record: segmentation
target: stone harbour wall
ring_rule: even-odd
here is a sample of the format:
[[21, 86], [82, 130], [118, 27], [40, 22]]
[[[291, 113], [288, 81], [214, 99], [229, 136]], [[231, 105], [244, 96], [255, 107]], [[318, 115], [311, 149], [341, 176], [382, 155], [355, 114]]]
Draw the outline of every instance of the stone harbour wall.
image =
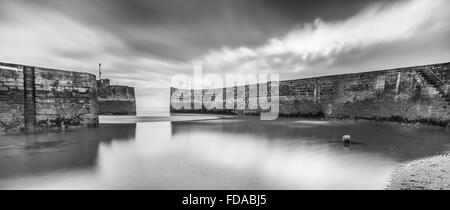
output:
[[438, 72], [449, 72], [449, 63], [424, 66], [362, 73], [341, 75], [282, 82], [280, 86], [280, 101], [281, 113], [287, 115], [315, 115], [315, 114], [339, 118], [356, 118], [379, 119], [407, 121], [428, 121], [434, 123], [448, 123], [450, 119], [448, 95], [448, 90], [441, 88], [441, 84], [437, 84], [434, 80], [427, 76], [429, 71]]
[[[279, 93], [280, 115], [307, 117], [346, 118], [385, 120], [407, 122], [421, 122], [442, 125], [448, 125], [450, 121], [450, 100], [449, 96], [450, 72], [450, 63], [435, 64], [386, 70], [338, 75], [283, 81], [279, 82]], [[250, 109], [248, 103], [257, 100], [259, 96], [249, 92], [249, 86], [240, 86], [232, 88], [224, 88], [221, 94], [208, 95], [206, 90], [181, 90], [192, 98], [182, 101], [187, 104], [183, 110], [177, 110], [171, 105], [171, 112], [211, 112], [256, 114], [264, 110], [259, 106], [255, 109]], [[227, 104], [227, 97], [234, 97], [236, 101], [234, 107], [241, 103], [245, 103], [245, 111], [227, 108], [210, 110], [205, 107], [201, 109], [192, 109], [196, 103], [201, 102], [203, 98], [210, 98], [214, 96], [217, 103]], [[238, 92], [244, 93], [236, 90], [240, 88], [245, 90], [245, 95], [238, 97]], [[171, 96], [177, 89], [171, 88]], [[195, 92], [199, 93], [194, 96]]]
[[24, 103], [24, 94], [23, 75], [22, 71], [12, 69], [0, 68], [0, 132], [7, 130], [14, 129], [19, 129], [24, 127], [25, 120], [23, 114], [25, 110]]
[[98, 124], [97, 85], [95, 75], [87, 73], [67, 71], [15, 64], [0, 63], [0, 132], [28, 130], [34, 131], [46, 128], [56, 127], [81, 126], [94, 126]]
[[94, 125], [98, 124], [98, 115], [97, 94], [96, 79], [95, 75], [85, 73], [38, 68], [37, 67], [35, 74], [35, 88], [36, 110], [36, 119], [38, 126], [44, 126], [64, 124], [73, 125]]
[[136, 104], [134, 100], [122, 101], [105, 101], [99, 100], [99, 106], [100, 114], [103, 115], [136, 115]]
[[120, 85], [110, 85], [110, 81], [108, 79], [105, 79], [97, 81], [98, 85], [98, 96], [99, 114], [104, 115], [136, 115], [136, 107], [135, 92], [133, 87], [131, 87]]

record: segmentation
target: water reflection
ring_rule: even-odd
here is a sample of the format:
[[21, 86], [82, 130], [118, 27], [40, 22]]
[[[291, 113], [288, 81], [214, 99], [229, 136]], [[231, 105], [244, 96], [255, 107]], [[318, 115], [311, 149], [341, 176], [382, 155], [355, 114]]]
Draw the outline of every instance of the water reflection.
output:
[[[301, 130], [285, 128], [283, 126], [267, 124], [263, 126], [257, 121], [242, 121], [240, 122], [224, 122], [224, 124], [212, 124], [183, 123], [183, 125], [173, 126], [174, 135], [173, 140], [185, 143], [184, 150], [192, 156], [209, 164], [224, 167], [254, 176], [255, 183], [264, 183], [268, 186], [275, 189], [379, 189], [386, 185], [390, 174], [397, 163], [388, 158], [368, 153], [357, 152], [347, 153], [348, 149], [341, 144], [329, 144], [317, 134], [315, 139], [308, 135], [303, 136]], [[257, 187], [250, 184], [249, 187]]]
[[[182, 136], [188, 133], [197, 133], [206, 132], [236, 134], [249, 136], [253, 139], [271, 141], [281, 140], [285, 143], [294, 143], [324, 144], [338, 150], [342, 149], [360, 152], [376, 153], [393, 159], [397, 161], [403, 161], [419, 157], [431, 155], [448, 151], [450, 140], [449, 141], [450, 132], [445, 129], [437, 127], [413, 127], [396, 123], [384, 122], [352, 121], [321, 121], [282, 119], [277, 121], [260, 121], [254, 118], [245, 117], [247, 119], [228, 119], [208, 121], [178, 122], [174, 123], [172, 130], [173, 136], [181, 135]], [[351, 134], [352, 139], [356, 144], [346, 149], [341, 143], [342, 135]]]
[[0, 147], [0, 179], [5, 177], [43, 173], [61, 170], [91, 168], [96, 165], [100, 143], [109, 144], [114, 141], [127, 141], [134, 140], [136, 124], [125, 124], [123, 125], [102, 125], [97, 128], [88, 128], [77, 130], [45, 133], [34, 135], [15, 135], [1, 136]]
[[[271, 122], [248, 118], [240, 120], [227, 120], [203, 121], [174, 123], [172, 129], [173, 139], [182, 142], [187, 141], [186, 150], [191, 150], [191, 155], [213, 164], [225, 166], [242, 171], [256, 172], [256, 177], [264, 179], [264, 183], [271, 183], [275, 188], [290, 189], [382, 189], [388, 184], [389, 176], [400, 162], [444, 152], [449, 150], [449, 132], [443, 129], [427, 127], [415, 128], [395, 123], [353, 122], [325, 121], [299, 121], [287, 119]], [[340, 141], [341, 136], [349, 133], [357, 143], [350, 146], [343, 145]]]
[[[177, 122], [144, 122], [137, 120], [138, 124], [119, 124], [103, 125], [97, 129], [86, 129], [63, 133], [56, 133], [27, 136], [9, 136], [6, 142], [19, 139], [20, 144], [1, 144], [0, 149], [0, 188], [5, 189], [383, 189], [387, 184], [390, 175], [398, 164], [405, 161], [448, 151], [450, 143], [448, 130], [437, 128], [414, 128], [394, 123], [352, 122], [326, 122], [285, 119], [267, 122], [250, 117], [243, 119], [217, 119], [206, 116], [203, 121], [196, 116], [194, 121], [183, 120], [179, 117]], [[346, 147], [339, 142], [343, 134], [352, 134], [352, 139], [360, 143]]]

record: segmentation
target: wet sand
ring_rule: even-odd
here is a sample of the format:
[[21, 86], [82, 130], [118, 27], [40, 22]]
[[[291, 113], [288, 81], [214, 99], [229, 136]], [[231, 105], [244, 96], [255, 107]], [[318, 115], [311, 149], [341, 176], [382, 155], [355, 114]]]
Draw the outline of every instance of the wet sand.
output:
[[450, 190], [450, 154], [447, 154], [416, 160], [405, 164], [396, 170], [393, 175], [391, 183], [388, 189], [393, 190]]
[[194, 121], [207, 120], [214, 120], [228, 118], [234, 118], [234, 116], [216, 115], [211, 115], [203, 114], [205, 115], [187, 114], [175, 114], [177, 115], [165, 116], [99, 116], [99, 120], [101, 124], [132, 124], [140, 122], [163, 122], [167, 121], [176, 122]]

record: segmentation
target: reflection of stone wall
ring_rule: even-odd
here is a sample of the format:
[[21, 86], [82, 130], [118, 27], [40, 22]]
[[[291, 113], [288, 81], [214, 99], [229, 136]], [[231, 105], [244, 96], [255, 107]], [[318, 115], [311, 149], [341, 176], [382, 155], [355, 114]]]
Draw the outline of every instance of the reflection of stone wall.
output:
[[136, 108], [135, 95], [134, 88], [132, 87], [117, 85], [110, 85], [110, 81], [106, 79], [97, 82], [98, 86], [98, 96], [99, 114], [104, 115], [136, 115]]
[[[444, 124], [450, 122], [450, 115], [448, 91], [445, 86], [425, 69], [429, 68], [450, 84], [450, 63], [378, 71], [320, 77], [285, 81], [280, 82], [280, 114], [292, 116], [318, 116], [340, 118], [360, 118], [405, 121], [423, 121], [433, 123]], [[226, 96], [218, 98], [226, 103], [226, 97], [236, 97], [236, 89], [223, 89]], [[257, 97], [249, 93], [248, 86], [236, 87], [246, 90], [245, 99], [246, 104], [251, 101]], [[200, 110], [176, 110], [171, 106], [171, 112], [211, 112], [204, 108]], [[215, 112], [236, 113], [241, 112], [234, 109], [216, 109]], [[252, 110], [247, 107], [245, 113], [260, 112], [261, 109]], [[192, 96], [192, 100], [184, 102], [193, 104], [199, 101]], [[235, 106], [243, 102], [238, 100]], [[211, 95], [204, 94], [208, 99]], [[171, 95], [176, 90], [172, 88]], [[184, 94], [191, 94], [188, 90]]]
[[[33, 135], [33, 141], [29, 141], [29, 136], [25, 135], [16, 135], [2, 136], [1, 140], [5, 140], [3, 144], [9, 145], [2, 149], [2, 154], [9, 157], [0, 159], [0, 178], [22, 175], [26, 175], [64, 169], [77, 169], [95, 166], [98, 161], [98, 155], [100, 144], [110, 144], [115, 141], [133, 141], [136, 134], [136, 124], [104, 124], [95, 129], [88, 128], [67, 132], [55, 132], [51, 135], [41, 134]], [[29, 156], [36, 157], [37, 152], [39, 158], [23, 158]]]
[[11, 131], [25, 129], [32, 130], [49, 127], [98, 125], [97, 89], [95, 75], [85, 73], [57, 70], [37, 67], [12, 64], [0, 63], [0, 90], [1, 94], [0, 99], [0, 131]]

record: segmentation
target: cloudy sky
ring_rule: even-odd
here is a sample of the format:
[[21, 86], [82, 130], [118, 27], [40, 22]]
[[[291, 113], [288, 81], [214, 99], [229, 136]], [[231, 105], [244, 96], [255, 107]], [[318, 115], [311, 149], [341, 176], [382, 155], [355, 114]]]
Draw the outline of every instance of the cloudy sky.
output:
[[203, 64], [205, 73], [241, 73], [274, 72], [280, 74], [281, 79], [301, 78], [324, 75], [373, 70], [450, 61], [450, 0], [402, 0], [396, 1], [356, 0], [340, 1], [282, 0], [53, 0], [0, 0], [0, 61], [97, 73], [98, 62], [103, 62], [104, 76], [110, 78], [116, 83], [135, 86], [138, 99], [138, 107], [159, 107], [168, 106], [170, 80], [177, 73], [193, 73], [193, 64]]

